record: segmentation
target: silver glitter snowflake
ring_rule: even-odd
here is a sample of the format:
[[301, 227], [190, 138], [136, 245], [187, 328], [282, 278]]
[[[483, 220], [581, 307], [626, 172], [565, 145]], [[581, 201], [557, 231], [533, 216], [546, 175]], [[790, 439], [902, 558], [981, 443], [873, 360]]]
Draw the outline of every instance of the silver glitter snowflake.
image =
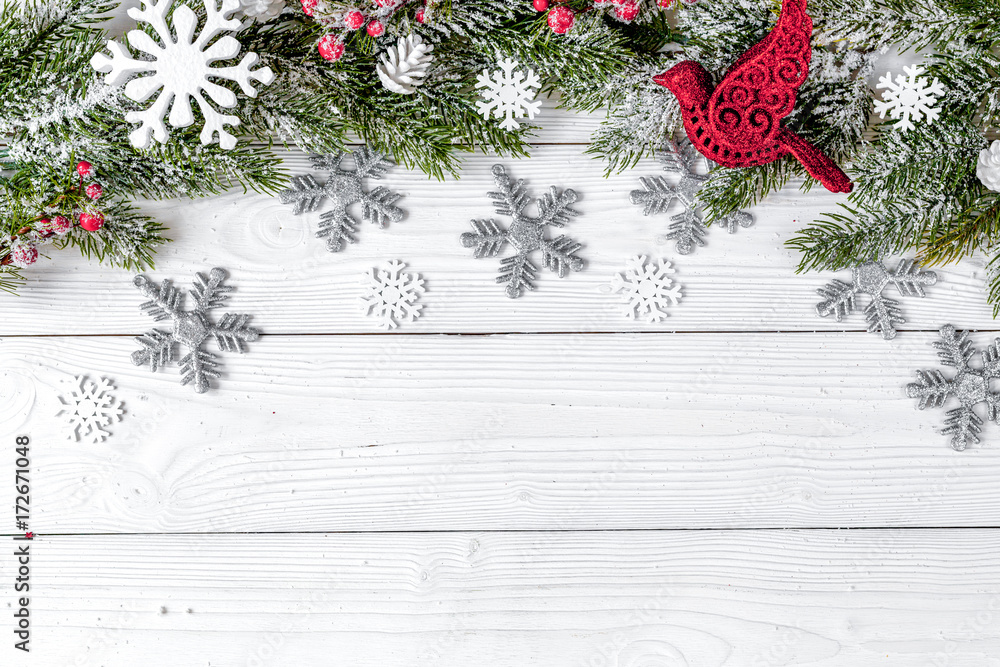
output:
[[960, 400], [961, 406], [949, 411], [942, 434], [952, 435], [951, 445], [955, 450], [962, 451], [970, 444], [980, 442], [977, 434], [981, 432], [982, 419], [974, 412], [974, 405], [986, 402], [989, 421], [996, 421], [1000, 410], [1000, 394], [990, 391], [990, 379], [1000, 378], [1000, 337], [981, 354], [983, 366], [980, 370], [973, 369], [969, 362], [975, 351], [966, 331], [956, 332], [955, 327], [949, 324], [940, 329], [940, 340], [933, 342], [943, 365], [954, 367], [958, 372], [952, 380], [947, 380], [939, 370], [917, 371], [917, 382], [908, 384], [905, 389], [909, 398], [919, 398], [918, 408], [941, 407], [950, 395]]
[[244, 353], [245, 343], [256, 340], [259, 334], [257, 330], [248, 326], [250, 315], [226, 313], [216, 324], [209, 319], [209, 313], [227, 300], [232, 287], [223, 285], [228, 273], [220, 268], [213, 268], [207, 277], [197, 272], [192, 294], [197, 307], [189, 312], [183, 309], [184, 295], [166, 279], [158, 287], [143, 275], [136, 276], [133, 281], [136, 287], [151, 300], [142, 304], [141, 309], [158, 321], [173, 320], [173, 331], [154, 329], [134, 339], [144, 348], [132, 353], [132, 362], [138, 366], [148, 364], [153, 372], [175, 359], [175, 344], [181, 344], [190, 352], [179, 360], [182, 375], [181, 385], [193, 384], [196, 392], [203, 393], [210, 388], [210, 378], [220, 378], [215, 355], [203, 349], [206, 339], [214, 337], [221, 351]]
[[[665, 150], [657, 153], [657, 157], [665, 172], [681, 177], [673, 186], [664, 176], [641, 177], [640, 181], [644, 189], [630, 191], [630, 201], [634, 204], [643, 206], [643, 212], [646, 216], [665, 212], [676, 199], [681, 205], [683, 210], [671, 218], [667, 239], [676, 241], [676, 251], [681, 254], [690, 254], [698, 246], [705, 246], [706, 226], [699, 211], [698, 192], [709, 178], [696, 172], [696, 163], [701, 158], [688, 139], [682, 138], [679, 143], [671, 140]], [[753, 216], [744, 211], [738, 211], [722, 218], [714, 223], [721, 225], [731, 234], [741, 227], [746, 228], [754, 224]], [[715, 164], [708, 162], [709, 170]]]
[[520, 124], [514, 119], [526, 116], [532, 120], [541, 108], [541, 101], [534, 101], [540, 84], [539, 78], [533, 70], [529, 69], [524, 72], [518, 69], [518, 62], [508, 57], [499, 63], [500, 69], [492, 71], [486, 70], [477, 75], [476, 89], [481, 89], [480, 94], [485, 100], [477, 102], [479, 113], [485, 118], [503, 119], [500, 124], [501, 128], [510, 131], [518, 130]]
[[889, 272], [880, 261], [870, 261], [854, 267], [852, 283], [846, 283], [836, 279], [816, 291], [825, 299], [816, 306], [817, 314], [823, 317], [833, 314], [838, 322], [856, 310], [856, 294], [868, 294], [872, 301], [864, 309], [869, 332], [880, 332], [887, 341], [897, 336], [896, 325], [905, 323], [898, 302], [883, 295], [883, 290], [890, 284], [894, 284], [902, 296], [925, 296], [924, 287], [935, 284], [937, 278], [934, 272], [921, 270], [914, 260], [900, 260], [894, 272]]
[[537, 201], [539, 216], [533, 219], [522, 212], [529, 200], [524, 181], [520, 178], [513, 184], [502, 165], [493, 165], [492, 172], [498, 190], [490, 192], [497, 213], [513, 218], [510, 227], [504, 231], [493, 218], [486, 220], [476, 219], [471, 222], [475, 232], [462, 234], [462, 246], [475, 248], [474, 257], [479, 258], [497, 256], [507, 242], [517, 251], [515, 255], [502, 259], [497, 282], [506, 285], [506, 295], [511, 298], [520, 297], [524, 289], [533, 290], [538, 269], [530, 260], [530, 253], [541, 250], [543, 265], [564, 278], [569, 270], [578, 271], [583, 269], [584, 261], [574, 253], [583, 246], [564, 235], [552, 240], [546, 239], [546, 226], [561, 227], [580, 213], [569, 206], [577, 200], [577, 193], [569, 188], [560, 194], [554, 186]]
[[210, 98], [219, 108], [234, 108], [237, 104], [237, 95], [219, 81], [235, 82], [248, 97], [256, 97], [253, 80], [266, 85], [273, 81], [275, 74], [267, 67], [251, 69], [259, 60], [257, 53], [247, 53], [237, 65], [216, 67], [214, 63], [235, 58], [241, 50], [240, 42], [232, 35], [240, 29], [240, 21], [229, 17], [241, 7], [240, 0], [222, 0], [221, 8], [216, 0], [204, 0], [204, 25], [196, 37], [199, 19], [194, 10], [183, 4], [172, 10], [174, 0], [142, 0], [142, 8], [130, 8], [127, 14], [138, 22], [146, 23], [155, 37], [140, 28], [128, 32], [127, 41], [140, 56], [133, 59], [126, 47], [114, 40], [107, 42], [111, 57], [103, 53], [94, 54], [90, 65], [99, 72], [106, 73], [105, 82], [110, 86], [124, 86], [124, 95], [137, 103], [144, 103], [156, 94], [155, 100], [143, 111], [129, 111], [125, 116], [126, 122], [142, 124], [129, 135], [132, 146], [146, 149], [151, 137], [164, 144], [169, 137], [164, 120], [166, 116], [172, 127], [188, 127], [196, 121], [190, 102], [196, 102], [204, 123], [200, 136], [202, 144], [210, 144], [217, 134], [220, 146], [226, 150], [235, 147], [238, 139], [226, 130], [226, 126], [238, 126], [240, 122], [236, 116], [221, 113], [205, 99]]
[[402, 322], [411, 322], [418, 317], [423, 306], [418, 301], [424, 292], [423, 281], [419, 275], [404, 272], [405, 264], [398, 260], [392, 260], [385, 269], [372, 268], [365, 276], [364, 286], [365, 293], [361, 300], [363, 309], [366, 314], [374, 316], [381, 327], [386, 329], [395, 328]]
[[380, 185], [370, 192], [364, 191], [363, 178], [380, 179], [393, 163], [382, 154], [364, 145], [353, 151], [355, 170], [343, 169], [343, 163], [349, 153], [342, 152], [332, 155], [312, 155], [312, 163], [315, 168], [326, 170], [330, 173], [325, 184], [320, 186], [312, 174], [292, 177], [292, 188], [281, 192], [279, 196], [282, 203], [292, 205], [293, 214], [315, 211], [327, 197], [333, 208], [321, 215], [317, 237], [326, 237], [328, 250], [336, 253], [343, 248], [345, 239], [348, 243], [355, 243], [358, 222], [348, 211], [348, 207], [356, 203], [362, 204], [362, 217], [383, 228], [387, 221], [398, 222], [403, 218], [403, 210], [393, 205], [401, 196]]
[[626, 305], [623, 311], [627, 318], [632, 319], [642, 318], [650, 323], [659, 322], [670, 314], [665, 309], [671, 305], [676, 305], [681, 297], [681, 288], [669, 276], [675, 273], [670, 262], [662, 258], [655, 262], [646, 263], [646, 256], [637, 256], [626, 261], [626, 271], [622, 274], [616, 274], [611, 281], [612, 291], [620, 294]]
[[59, 398], [63, 407], [56, 415], [64, 417], [71, 430], [71, 438], [77, 441], [88, 440], [95, 445], [103, 441], [111, 434], [105, 429], [121, 419], [124, 411], [122, 405], [112, 393], [115, 388], [111, 381], [105, 378], [100, 378], [99, 382], [93, 382], [85, 376], [76, 376], [74, 388], [70, 394]]

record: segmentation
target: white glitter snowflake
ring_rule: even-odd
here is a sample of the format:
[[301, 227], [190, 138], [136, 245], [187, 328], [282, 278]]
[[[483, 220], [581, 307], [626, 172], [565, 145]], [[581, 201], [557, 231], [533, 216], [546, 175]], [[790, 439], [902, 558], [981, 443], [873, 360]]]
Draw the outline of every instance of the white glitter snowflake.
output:
[[919, 76], [925, 72], [924, 68], [918, 65], [903, 67], [907, 76], [897, 75], [894, 81], [891, 71], [880, 78], [877, 89], [886, 89], [882, 100], [875, 100], [875, 109], [883, 120], [888, 112], [891, 119], [898, 120], [893, 126], [905, 132], [916, 128], [913, 121], [920, 121], [925, 118], [929, 124], [939, 117], [940, 111], [933, 106], [945, 91], [943, 86], [936, 78], [929, 85], [926, 78]]
[[365, 296], [360, 301], [365, 314], [377, 317], [379, 326], [385, 329], [395, 328], [402, 322], [411, 322], [419, 317], [422, 306], [418, 301], [424, 292], [423, 281], [418, 274], [412, 274], [404, 271], [405, 264], [398, 260], [392, 260], [385, 269], [372, 268], [364, 277]]
[[614, 293], [621, 293], [621, 298], [626, 304], [622, 312], [630, 319], [644, 318], [649, 323], [658, 322], [669, 315], [665, 309], [671, 305], [676, 305], [681, 297], [681, 286], [676, 284], [669, 276], [675, 273], [669, 261], [660, 258], [657, 262], [646, 263], [646, 256], [638, 256], [627, 260], [625, 274], [616, 274], [610, 284]]
[[[158, 41], [138, 28], [127, 33], [128, 43], [146, 59], [136, 60], [123, 45], [114, 40], [107, 42], [111, 57], [99, 52], [92, 57], [91, 67], [106, 74], [105, 81], [110, 86], [124, 86], [124, 95], [135, 102], [143, 103], [159, 92], [152, 104], [143, 111], [129, 111], [125, 117], [126, 122], [141, 123], [129, 136], [131, 144], [138, 148], [148, 147], [151, 136], [161, 143], [166, 143], [168, 135], [164, 120], [169, 108], [169, 122], [172, 127], [188, 127], [195, 122], [190, 100], [196, 101], [205, 122], [199, 138], [203, 144], [211, 144], [217, 133], [220, 146], [225, 149], [232, 149], [238, 141], [224, 127], [240, 125], [237, 117], [220, 113], [205, 98], [205, 94], [221, 108], [234, 108], [237, 103], [236, 94], [213, 80], [229, 80], [237, 83], [246, 95], [254, 98], [258, 92], [250, 83], [253, 79], [267, 85], [275, 78], [269, 67], [250, 70], [260, 60], [255, 53], [247, 53], [236, 66], [212, 67], [213, 62], [235, 58], [241, 50], [240, 42], [230, 34], [215, 38], [224, 31], [237, 31], [241, 21], [227, 17], [241, 8], [241, 0], [221, 0], [221, 9], [217, 8], [217, 0], [204, 0], [206, 16], [203, 30], [194, 38], [198, 22], [195, 12], [187, 6], [178, 6], [172, 15], [173, 30], [166, 19], [174, 0], [142, 0], [143, 8], [130, 8], [127, 14], [137, 21], [149, 24], [159, 37]], [[147, 76], [132, 78], [141, 72], [150, 72]]]
[[89, 439], [93, 445], [103, 441], [111, 434], [105, 428], [120, 420], [124, 412], [118, 399], [108, 392], [115, 388], [109, 379], [101, 378], [99, 383], [90, 381], [84, 376], [77, 376], [73, 391], [68, 396], [58, 397], [64, 408], [56, 414], [64, 417], [71, 428], [71, 439], [78, 441]]
[[540, 109], [541, 101], [533, 101], [541, 84], [538, 76], [530, 68], [525, 72], [516, 69], [520, 64], [511, 58], [507, 58], [499, 63], [501, 69], [492, 71], [485, 70], [477, 76], [476, 89], [483, 89], [480, 94], [485, 100], [477, 103], [480, 115], [487, 119], [492, 118], [498, 119], [503, 118], [500, 127], [509, 131], [517, 130], [519, 125], [515, 119], [526, 116], [532, 120]]

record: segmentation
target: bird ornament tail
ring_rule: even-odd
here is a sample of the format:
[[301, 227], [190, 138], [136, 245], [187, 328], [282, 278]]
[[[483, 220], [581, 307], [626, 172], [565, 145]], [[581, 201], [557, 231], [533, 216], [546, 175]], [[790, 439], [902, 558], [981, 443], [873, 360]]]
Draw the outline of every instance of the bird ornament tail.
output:
[[807, 0], [783, 0], [781, 15], [769, 34], [746, 52], [730, 67], [718, 84], [713, 86], [711, 75], [697, 62], [688, 60], [655, 77], [655, 82], [671, 90], [678, 99], [686, 133], [699, 152], [720, 165], [734, 168], [767, 164], [789, 154], [799, 160], [810, 174], [832, 192], [850, 192], [853, 186], [849, 178], [831, 159], [809, 143], [783, 126], [782, 121], [795, 107], [797, 90], [808, 77], [811, 48], [812, 21], [807, 12]]
[[799, 161], [811, 176], [822, 183], [829, 191], [837, 193], [848, 193], [852, 191], [853, 185], [849, 178], [834, 161], [810, 143], [785, 127], [778, 138], [795, 159]]

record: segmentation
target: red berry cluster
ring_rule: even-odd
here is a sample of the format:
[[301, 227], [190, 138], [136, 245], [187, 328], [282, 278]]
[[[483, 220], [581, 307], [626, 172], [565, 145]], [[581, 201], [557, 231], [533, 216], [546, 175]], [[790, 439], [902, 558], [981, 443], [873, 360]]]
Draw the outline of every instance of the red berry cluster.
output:
[[[555, 34], [566, 34], [572, 27], [578, 12], [565, 5], [566, 0], [533, 0], [533, 7], [538, 12], [547, 12], [547, 25]], [[611, 9], [610, 14], [620, 21], [628, 23], [634, 20], [641, 12], [640, 0], [592, 0], [592, 6], [581, 11]], [[679, 1], [688, 4], [694, 4], [699, 0], [656, 0], [657, 7], [661, 9], [669, 8]]]
[[59, 214], [49, 217], [43, 214], [31, 225], [23, 227], [9, 239], [9, 253], [0, 261], [2, 265], [12, 264], [21, 268], [26, 268], [37, 261], [39, 253], [36, 245], [53, 237], [67, 235], [76, 225], [89, 232], [96, 232], [105, 224], [105, 217], [97, 206], [97, 201], [103, 196], [103, 186], [95, 181], [96, 169], [88, 161], [80, 161], [77, 165], [76, 170], [79, 180], [78, 184], [70, 187], [57, 198], [58, 206], [63, 207], [70, 202], [71, 216], [76, 217], [76, 222], [66, 215]]
[[[376, 38], [384, 34], [386, 29], [385, 22], [388, 17], [415, 0], [366, 0], [365, 5], [343, 12], [328, 15], [323, 0], [301, 0], [303, 12], [332, 30], [317, 41], [317, 48], [322, 58], [329, 61], [336, 61], [343, 57], [345, 50], [345, 39], [347, 35], [363, 28], [369, 36]], [[415, 18], [420, 24], [425, 21], [427, 8], [424, 4], [416, 9]]]

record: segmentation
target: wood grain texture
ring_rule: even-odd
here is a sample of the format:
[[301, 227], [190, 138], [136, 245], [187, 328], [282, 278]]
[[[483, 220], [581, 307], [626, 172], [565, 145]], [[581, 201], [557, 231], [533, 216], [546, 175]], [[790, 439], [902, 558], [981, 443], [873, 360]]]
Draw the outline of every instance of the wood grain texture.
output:
[[873, 531], [710, 531], [688, 532], [212, 535], [43, 537], [35, 540], [34, 664], [121, 667], [332, 665], [524, 666], [707, 667], [945, 665], [952, 667], [997, 667], [1000, 654], [1000, 539], [994, 530], [877, 530]]
[[[377, 665], [600, 667], [866, 667], [871, 666], [1000, 667], [1000, 530], [1000, 470], [995, 424], [986, 424], [983, 445], [956, 454], [939, 433], [942, 411], [917, 412], [901, 390], [916, 369], [938, 366], [930, 344], [939, 325], [996, 329], [983, 293], [984, 263], [977, 258], [942, 270], [927, 299], [902, 300], [908, 322], [892, 344], [865, 333], [861, 314], [840, 323], [815, 317], [816, 290], [835, 274], [794, 275], [797, 257], [782, 246], [788, 236], [844, 199], [815, 189], [805, 196], [791, 186], [752, 211], [757, 225], [731, 236], [713, 228], [706, 247], [681, 257], [664, 238], [670, 216], [643, 217], [627, 200], [641, 175], [660, 173], [652, 159], [609, 179], [585, 149], [602, 116], [561, 112], [545, 104], [529, 161], [469, 155], [460, 181], [435, 182], [396, 167], [382, 184], [402, 193], [406, 219], [381, 231], [363, 222], [357, 244], [334, 256], [314, 236], [319, 213], [294, 216], [273, 197], [235, 193], [208, 199], [140, 203], [171, 230], [152, 277], [187, 286], [194, 272], [224, 265], [237, 289], [229, 309], [249, 313], [264, 334], [244, 357], [226, 355], [221, 388], [203, 396], [179, 385], [175, 366], [154, 375], [130, 365], [131, 335], [150, 329], [129, 273], [90, 265], [69, 251], [38, 263], [20, 297], [0, 296], [0, 443], [8, 447], [15, 432], [32, 435], [32, 577], [33, 651], [29, 660], [0, 642], [0, 665], [113, 667]], [[499, 161], [538, 194], [551, 184], [580, 191], [580, 216], [564, 231], [585, 244], [586, 270], [561, 281], [543, 271], [537, 292], [511, 302], [494, 282], [498, 260], [474, 260], [458, 239], [472, 219], [492, 216], [490, 168]], [[424, 316], [399, 335], [349, 335], [378, 333], [357, 307], [360, 277], [369, 268], [397, 257], [427, 279]], [[647, 325], [626, 320], [605, 285], [637, 254], [671, 257], [686, 296], [665, 324]], [[58, 397], [82, 373], [113, 378], [127, 413], [108, 442], [96, 445], [67, 442]], [[7, 604], [12, 605], [13, 559], [0, 558]], [[305, 154], [283, 153], [291, 174], [309, 171]], [[130, 28], [125, 0], [112, 29]], [[0, 473], [9, 479], [14, 457], [2, 458]], [[5, 484], [0, 495], [11, 506], [13, 485]]]
[[[226, 355], [221, 388], [202, 396], [180, 385], [176, 367], [152, 374], [129, 363], [133, 342], [126, 337], [14, 338], [0, 341], [0, 385], [7, 394], [0, 435], [26, 431], [37, 442], [34, 529], [41, 532], [173, 532], [184, 531], [541, 529], [922, 526], [992, 526], [1000, 524], [1000, 457], [995, 424], [986, 423], [983, 444], [958, 454], [938, 432], [944, 410], [917, 411], [902, 389], [918, 368], [937, 368], [931, 334], [909, 333], [890, 346], [867, 334], [784, 334], [678, 334], [450, 336], [263, 336], [245, 356]], [[74, 375], [96, 370], [116, 380], [127, 414], [106, 444], [67, 443], [57, 398]]]
[[[816, 316], [817, 290], [834, 276], [849, 280], [850, 272], [795, 275], [797, 255], [783, 248], [785, 239], [843, 198], [814, 190], [806, 197], [793, 188], [772, 196], [754, 212], [757, 225], [730, 235], [720, 228], [709, 230], [708, 246], [683, 257], [663, 238], [670, 222], [667, 215], [644, 217], [628, 200], [628, 193], [639, 186], [638, 175], [656, 173], [656, 163], [647, 160], [637, 170], [605, 179], [602, 164], [583, 155], [583, 146], [539, 146], [532, 160], [504, 161], [513, 177], [526, 179], [536, 195], [552, 184], [580, 191], [579, 216], [562, 231], [584, 243], [585, 270], [562, 279], [542, 269], [537, 290], [512, 301], [495, 282], [498, 259], [475, 259], [459, 240], [473, 218], [496, 217], [486, 193], [494, 187], [489, 170], [495, 158], [471, 157], [461, 180], [439, 183], [396, 168], [384, 184], [403, 193], [407, 218], [382, 230], [364, 222], [356, 243], [337, 255], [328, 253], [322, 240], [314, 238], [319, 213], [295, 216], [275, 198], [241, 193], [217, 198], [146, 203], [142, 208], [168, 225], [173, 242], [159, 252], [154, 279], [170, 278], [185, 288], [195, 273], [218, 265], [230, 269], [236, 290], [228, 308], [254, 314], [254, 323], [267, 333], [367, 333], [379, 331], [358, 305], [362, 275], [372, 267], [398, 257], [427, 280], [423, 315], [404, 332], [490, 333], [497, 332], [686, 331], [863, 331], [865, 317], [859, 312], [841, 322]], [[71, 252], [61, 252], [57, 260], [42, 260], [19, 297], [0, 294], [0, 335], [140, 333], [149, 325], [137, 306], [144, 300], [131, 284], [131, 274], [86, 263]], [[984, 296], [982, 263], [972, 260], [939, 271], [940, 279], [925, 298], [901, 298], [908, 330], [934, 330], [947, 321], [964, 328], [996, 328]], [[635, 254], [673, 258], [684, 297], [666, 321], [653, 325], [625, 319], [619, 297], [609, 293], [608, 282]], [[297, 154], [289, 165], [294, 174], [305, 171], [304, 155]]]

